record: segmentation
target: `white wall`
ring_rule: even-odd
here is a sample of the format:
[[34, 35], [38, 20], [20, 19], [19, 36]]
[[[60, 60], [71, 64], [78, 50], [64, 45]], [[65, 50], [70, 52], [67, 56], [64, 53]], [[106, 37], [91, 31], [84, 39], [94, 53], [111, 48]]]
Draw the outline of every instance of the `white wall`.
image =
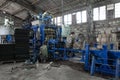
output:
[[14, 30], [13, 30], [8, 27], [3, 26], [1, 27], [0, 25], [0, 35], [5, 35], [12, 34], [13, 35], [14, 34]]

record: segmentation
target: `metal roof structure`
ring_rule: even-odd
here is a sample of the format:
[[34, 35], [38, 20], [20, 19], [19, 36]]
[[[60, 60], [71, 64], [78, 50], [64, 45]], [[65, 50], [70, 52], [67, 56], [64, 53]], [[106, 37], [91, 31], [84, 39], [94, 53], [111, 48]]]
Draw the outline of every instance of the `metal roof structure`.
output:
[[[41, 12], [47, 11], [52, 14], [55, 15], [53, 14], [57, 14], [61, 12], [62, 12], [62, 4], [61, 2], [62, 0], [0, 0], [0, 11], [7, 12], [7, 13], [19, 18], [23, 20], [25, 19], [27, 15], [27, 11], [30, 11], [34, 14], [39, 14]], [[63, 11], [65, 11], [63, 12], [68, 11], [72, 9], [73, 10], [77, 8], [81, 8], [82, 6], [86, 6], [86, 1], [88, 0], [63, 0]], [[95, 4], [97, 2], [105, 1], [106, 0], [94, 0]]]

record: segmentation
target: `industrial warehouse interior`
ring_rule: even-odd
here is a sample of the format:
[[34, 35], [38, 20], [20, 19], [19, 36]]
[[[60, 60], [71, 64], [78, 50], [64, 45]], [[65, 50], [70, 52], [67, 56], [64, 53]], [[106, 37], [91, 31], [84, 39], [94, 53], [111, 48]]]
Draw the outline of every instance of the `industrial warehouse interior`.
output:
[[0, 0], [0, 80], [120, 80], [120, 0]]

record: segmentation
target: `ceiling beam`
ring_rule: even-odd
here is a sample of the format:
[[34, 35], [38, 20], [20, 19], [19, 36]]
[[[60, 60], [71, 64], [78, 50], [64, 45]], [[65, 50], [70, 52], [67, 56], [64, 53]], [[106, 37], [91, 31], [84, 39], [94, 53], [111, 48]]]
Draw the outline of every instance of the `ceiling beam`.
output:
[[19, 14], [21, 12], [25, 11], [27, 9], [22, 9], [18, 11], [13, 13], [13, 15]]
[[17, 19], [22, 21], [22, 19], [18, 17], [16, 17], [16, 16], [11, 14], [7, 12], [4, 13], [4, 11], [0, 10], [0, 16], [6, 16], [14, 18], [12, 19]]
[[32, 11], [37, 14], [41, 12], [45, 12], [43, 11], [45, 10], [39, 9], [33, 5], [32, 6], [32, 2], [30, 5], [30, 1], [28, 4], [27, 0], [25, 3], [25, 0], [8, 0], [14, 2], [18, 4], [31, 11]]

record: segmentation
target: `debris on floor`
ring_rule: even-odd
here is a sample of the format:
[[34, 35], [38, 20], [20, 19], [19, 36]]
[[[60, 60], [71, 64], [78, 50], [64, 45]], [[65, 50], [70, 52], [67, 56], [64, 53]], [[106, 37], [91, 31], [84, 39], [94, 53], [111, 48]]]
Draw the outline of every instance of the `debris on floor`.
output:
[[50, 70], [51, 68], [51, 64], [52, 66], [53, 62], [51, 62], [45, 66], [44, 69]]

